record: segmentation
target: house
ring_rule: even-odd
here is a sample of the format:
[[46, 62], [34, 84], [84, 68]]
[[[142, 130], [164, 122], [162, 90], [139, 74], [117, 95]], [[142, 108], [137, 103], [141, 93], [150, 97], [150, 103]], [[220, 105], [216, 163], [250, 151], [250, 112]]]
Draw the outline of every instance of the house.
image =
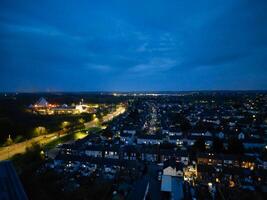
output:
[[163, 143], [163, 137], [160, 135], [141, 135], [137, 137], [137, 144], [159, 144]]
[[110, 146], [105, 146], [104, 151], [105, 151], [104, 156], [106, 158], [115, 159], [119, 159], [120, 157], [120, 146], [118, 145], [108, 145]]
[[85, 154], [86, 156], [99, 157], [104, 157], [104, 146], [102, 145], [89, 145], [85, 147]]
[[178, 150], [180, 151], [175, 151], [175, 156], [176, 160], [182, 163], [183, 163], [183, 165], [187, 166], [189, 163], [189, 155], [187, 151], [186, 151]]
[[136, 130], [132, 130], [131, 128], [131, 130], [126, 129], [122, 131], [124, 132], [122, 133], [127, 133], [132, 135], [136, 134]]
[[176, 144], [178, 146], [183, 146], [183, 137], [178, 135], [173, 135], [175, 136], [169, 136], [169, 143]]
[[178, 162], [174, 159], [169, 159], [164, 162], [163, 175], [170, 176], [184, 177], [183, 176], [183, 167], [184, 167], [183, 163], [179, 162]]
[[212, 145], [213, 141], [213, 137], [211, 136], [205, 136], [204, 134], [202, 135], [198, 135], [192, 136], [194, 135], [189, 136], [186, 140], [185, 138], [184, 141], [188, 146], [193, 146], [196, 140], [202, 138], [203, 138], [207, 147], [210, 147]]
[[259, 149], [264, 148], [265, 145], [264, 140], [263, 140], [259, 138], [245, 138], [247, 139], [243, 139], [243, 144], [246, 149], [254, 148], [258, 148]]
[[180, 178], [175, 177], [166, 175], [163, 175], [162, 178], [161, 185], [161, 189], [162, 195], [164, 199], [173, 199], [180, 200], [184, 199], [183, 184], [183, 180]]
[[90, 165], [95, 165], [99, 167], [120, 167], [133, 169], [137, 169], [138, 165], [137, 161], [131, 160], [124, 160], [108, 158], [93, 157], [89, 156], [85, 156], [69, 155], [59, 154], [54, 160], [54, 164], [56, 165], [60, 165], [66, 163], [76, 163], [79, 165], [86, 164], [90, 163]]
[[201, 153], [197, 155], [197, 164], [212, 165], [210, 166], [223, 167], [221, 166], [228, 167], [237, 167], [254, 170], [256, 166], [256, 159], [253, 157], [245, 155], [240, 156], [238, 155], [217, 154], [210, 153]]
[[220, 132], [219, 132], [215, 134], [216, 136], [217, 137], [221, 139], [224, 139], [225, 135], [221, 130]]
[[124, 146], [122, 152], [122, 156], [124, 160], [134, 160], [141, 159], [140, 156], [141, 154], [140, 153], [136, 147], [132, 145], [126, 145], [128, 146]]
[[149, 146], [145, 146], [140, 149], [141, 155], [141, 160], [146, 161], [152, 162], [156, 162], [159, 161], [160, 157], [159, 159], [159, 149], [157, 147]]
[[238, 135], [238, 139], [240, 140], [244, 140], [245, 138], [245, 134], [242, 132], [241, 131]]
[[126, 144], [132, 145], [134, 141], [134, 134], [128, 133], [124, 133], [124, 132], [120, 134], [120, 140]]
[[77, 144], [75, 143], [71, 144], [62, 144], [60, 147], [60, 149], [61, 153], [75, 155], [77, 155], [81, 153], [83, 148], [82, 145], [78, 145], [78, 142]]
[[159, 154], [159, 160], [160, 162], [168, 160], [175, 157], [175, 151], [172, 149], [160, 149]]
[[168, 132], [169, 136], [182, 136], [183, 135], [181, 130], [178, 128], [172, 127], [174, 128], [170, 128]]

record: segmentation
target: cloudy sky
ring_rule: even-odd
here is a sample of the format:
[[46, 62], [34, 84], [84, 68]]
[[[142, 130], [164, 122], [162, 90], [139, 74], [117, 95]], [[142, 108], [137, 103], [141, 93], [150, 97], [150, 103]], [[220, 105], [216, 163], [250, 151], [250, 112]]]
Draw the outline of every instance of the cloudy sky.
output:
[[213, 90], [267, 89], [267, 0], [179, 0], [128, 0], [88, 1], [48, 0], [44, 1], [30, 0], [0, 0], [0, 91], [111, 91], [172, 90], [176, 91], [187, 90]]

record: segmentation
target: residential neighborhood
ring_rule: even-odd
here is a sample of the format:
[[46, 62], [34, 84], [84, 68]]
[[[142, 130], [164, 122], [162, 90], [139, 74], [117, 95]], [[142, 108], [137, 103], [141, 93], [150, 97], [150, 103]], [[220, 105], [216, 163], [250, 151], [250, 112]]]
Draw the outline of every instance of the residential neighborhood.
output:
[[[68, 184], [64, 190], [79, 188], [81, 177], [94, 177], [94, 181], [104, 180], [111, 184], [111, 188], [107, 197], [111, 199], [131, 199], [131, 192], [137, 189], [142, 183], [146, 189], [142, 190], [139, 199], [238, 199], [238, 195], [244, 194], [257, 198], [266, 195], [267, 167], [266, 155], [267, 149], [266, 141], [267, 127], [266, 113], [267, 115], [266, 94], [247, 95], [247, 94], [229, 96], [222, 93], [211, 95], [199, 94], [180, 96], [160, 96], [154, 97], [143, 95], [139, 97], [129, 95], [126, 111], [106, 124], [106, 129], [99, 132], [90, 134], [83, 139], [67, 144], [60, 144], [58, 153], [54, 159], [47, 158], [46, 169], [52, 170], [73, 180], [75, 184], [70, 189]], [[227, 96], [228, 100], [221, 101]], [[154, 192], [160, 194], [155, 197]]]

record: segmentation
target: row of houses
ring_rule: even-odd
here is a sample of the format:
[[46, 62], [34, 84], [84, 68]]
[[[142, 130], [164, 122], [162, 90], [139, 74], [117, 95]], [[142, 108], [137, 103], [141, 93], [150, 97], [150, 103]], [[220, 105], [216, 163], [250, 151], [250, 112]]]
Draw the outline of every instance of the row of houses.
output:
[[186, 151], [169, 149], [161, 149], [157, 146], [129, 145], [124, 146], [116, 145], [87, 145], [83, 146], [66, 144], [61, 147], [61, 153], [65, 155], [78, 155], [88, 157], [124, 160], [136, 160], [152, 162], [162, 162], [169, 159], [174, 158], [183, 164], [188, 165], [189, 157], [188, 153]]
[[[177, 150], [177, 148], [163, 148], [158, 145], [113, 145], [111, 144], [107, 145], [101, 144], [93, 145], [83, 144], [85, 145], [75, 144], [64, 144], [61, 148], [61, 153], [68, 155], [82, 155], [86, 157], [103, 158], [109, 159], [128, 160], [137, 160], [153, 162], [163, 162], [170, 159], [174, 158], [185, 165], [189, 165], [189, 153], [184, 150]], [[220, 166], [229, 167], [237, 167], [251, 169], [260, 168], [267, 169], [267, 163], [266, 159], [260, 157], [256, 157], [248, 155], [233, 155], [225, 154], [203, 153], [198, 153], [196, 163], [210, 165], [220, 167]]]
[[[151, 145], [161, 144], [165, 142], [171, 143], [181, 147], [185, 146], [193, 146], [196, 141], [196, 140], [201, 138], [205, 140], [205, 143], [208, 148], [212, 146], [214, 138], [216, 137], [220, 138], [223, 142], [226, 147], [228, 143], [228, 140], [222, 137], [219, 136], [223, 134], [221, 131], [218, 136], [214, 136], [207, 134], [193, 134], [186, 137], [182, 134], [176, 134], [171, 136], [167, 135], [160, 134], [148, 135], [144, 135], [146, 134], [136, 136], [135, 134], [129, 133], [123, 133], [119, 134], [120, 140], [126, 144], [153, 144]], [[237, 135], [237, 137], [243, 144], [246, 149], [255, 148], [263, 148], [265, 147], [265, 143], [263, 139], [257, 138], [245, 138], [242, 132]]]

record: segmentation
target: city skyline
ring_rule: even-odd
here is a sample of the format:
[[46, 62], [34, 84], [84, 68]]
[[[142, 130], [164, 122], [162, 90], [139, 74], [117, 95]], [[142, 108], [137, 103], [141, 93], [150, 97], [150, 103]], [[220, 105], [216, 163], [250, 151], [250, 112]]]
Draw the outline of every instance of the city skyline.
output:
[[43, 3], [32, 1], [23, 2], [19, 1], [1, 1], [0, 6], [0, 91], [28, 92], [53, 91], [178, 91], [213, 90], [266, 90], [267, 62], [267, 25], [266, 16], [267, 2], [263, 0], [251, 1], [179, 1], [140, 1], [128, 2], [115, 0], [106, 2], [80, 1], [79, 3], [60, 1], [47, 1]]

